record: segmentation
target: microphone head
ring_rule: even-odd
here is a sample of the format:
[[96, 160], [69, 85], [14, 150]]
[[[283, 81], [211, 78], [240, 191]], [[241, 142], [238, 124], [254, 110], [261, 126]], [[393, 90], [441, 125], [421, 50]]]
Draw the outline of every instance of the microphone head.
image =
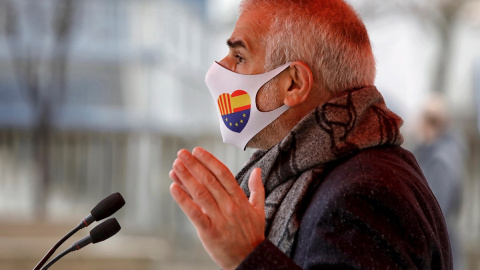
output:
[[96, 221], [98, 221], [110, 216], [111, 215], [120, 209], [125, 203], [125, 201], [121, 194], [117, 192], [112, 194], [105, 198], [101, 201], [91, 210], [91, 214], [95, 220]]
[[94, 228], [90, 231], [90, 236], [92, 240], [92, 243], [97, 243], [105, 240], [111, 237], [117, 233], [121, 228], [118, 222], [115, 218], [110, 218], [100, 224]]

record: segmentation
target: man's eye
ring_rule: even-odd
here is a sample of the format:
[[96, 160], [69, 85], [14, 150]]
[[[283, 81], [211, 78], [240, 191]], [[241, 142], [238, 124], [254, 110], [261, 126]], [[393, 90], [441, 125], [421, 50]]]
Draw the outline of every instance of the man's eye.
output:
[[236, 54], [235, 57], [236, 58], [238, 63], [242, 63], [244, 61], [243, 57], [238, 54]]

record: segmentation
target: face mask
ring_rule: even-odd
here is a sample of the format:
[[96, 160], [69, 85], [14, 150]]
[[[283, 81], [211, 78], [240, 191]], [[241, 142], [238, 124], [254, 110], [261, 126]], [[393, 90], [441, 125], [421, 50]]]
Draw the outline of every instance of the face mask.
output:
[[247, 144], [253, 137], [277, 118], [290, 107], [284, 105], [272, 111], [266, 112], [259, 111], [256, 105], [256, 96], [261, 87], [288, 67], [291, 63], [287, 63], [277, 68], [266, 73], [254, 75], [244, 75], [233, 72], [223, 67], [219, 63], [215, 62], [208, 71], [206, 75], [205, 81], [217, 106], [217, 111], [219, 118], [221, 132], [224, 143], [231, 144], [239, 148], [244, 150]]

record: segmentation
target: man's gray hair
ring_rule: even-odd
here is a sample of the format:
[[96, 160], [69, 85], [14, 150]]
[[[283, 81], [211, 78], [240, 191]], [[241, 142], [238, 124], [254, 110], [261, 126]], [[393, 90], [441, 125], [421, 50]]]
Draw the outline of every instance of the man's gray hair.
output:
[[243, 0], [240, 6], [240, 14], [253, 10], [260, 10], [272, 19], [271, 26], [267, 34], [262, 41], [266, 49], [265, 70], [271, 70], [286, 62], [297, 61], [303, 61], [312, 69], [314, 81], [332, 93], [338, 93], [345, 90], [373, 85], [375, 78], [375, 61], [367, 31], [364, 24], [352, 7], [341, 0]]

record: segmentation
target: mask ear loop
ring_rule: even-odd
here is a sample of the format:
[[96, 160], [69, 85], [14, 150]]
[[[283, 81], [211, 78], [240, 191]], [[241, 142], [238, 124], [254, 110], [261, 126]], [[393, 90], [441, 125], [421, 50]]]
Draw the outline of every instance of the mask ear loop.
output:
[[286, 106], [284, 103], [278, 107], [274, 109], [267, 111], [261, 111], [258, 107], [256, 103], [257, 97], [259, 94], [262, 87], [269, 83], [278, 76], [284, 71], [289, 67], [286, 67], [284, 68], [282, 67], [288, 64], [288, 65], [292, 62], [289, 62], [271, 71], [275, 71], [278, 69], [283, 68], [279, 73], [268, 79], [268, 81], [267, 81], [258, 88], [258, 92], [257, 90], [256, 93], [255, 97], [252, 97], [252, 105], [254, 100], [255, 102], [255, 106], [256, 110], [260, 113], [267, 113], [275, 111], [275, 110], [280, 108], [285, 105]]

